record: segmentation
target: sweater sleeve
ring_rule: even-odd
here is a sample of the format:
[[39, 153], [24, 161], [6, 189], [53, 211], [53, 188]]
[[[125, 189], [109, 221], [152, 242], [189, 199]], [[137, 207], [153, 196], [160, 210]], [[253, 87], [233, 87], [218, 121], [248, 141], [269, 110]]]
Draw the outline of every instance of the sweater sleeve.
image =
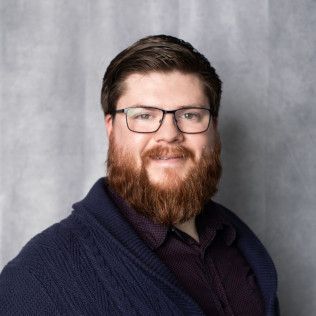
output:
[[0, 275], [0, 315], [60, 315], [60, 314], [50, 298], [45, 291], [43, 287], [37, 279], [26, 269], [20, 266], [12, 265], [9, 263], [3, 270]]

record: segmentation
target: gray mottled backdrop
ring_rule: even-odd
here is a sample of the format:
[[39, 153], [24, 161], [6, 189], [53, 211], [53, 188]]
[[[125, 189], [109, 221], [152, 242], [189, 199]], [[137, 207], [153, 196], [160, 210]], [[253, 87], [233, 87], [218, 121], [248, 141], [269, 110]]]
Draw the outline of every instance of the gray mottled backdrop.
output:
[[316, 1], [265, 0], [167, 1], [53, 0], [40, 1], [2, 0], [0, 16], [1, 47], [0, 170], [0, 270], [33, 235], [70, 213], [72, 203], [82, 198], [95, 180], [104, 174], [107, 144], [99, 102], [99, 92], [104, 71], [109, 62], [118, 52], [137, 39], [149, 34], [166, 33], [188, 40], [210, 59], [224, 82], [224, 92], [221, 111], [220, 128], [222, 134], [224, 174], [217, 200], [237, 212], [257, 233], [271, 253], [279, 273], [279, 295], [283, 315], [316, 315], [316, 266], [315, 157], [316, 119], [315, 115], [316, 59], [315, 45], [316, 15]]

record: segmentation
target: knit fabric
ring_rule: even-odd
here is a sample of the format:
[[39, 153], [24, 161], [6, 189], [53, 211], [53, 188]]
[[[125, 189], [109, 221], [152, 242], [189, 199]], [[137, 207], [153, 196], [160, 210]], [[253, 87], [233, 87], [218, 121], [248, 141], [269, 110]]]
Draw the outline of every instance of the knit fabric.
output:
[[[181, 287], [174, 276], [149, 247], [138, 236], [105, 192], [104, 178], [100, 178], [85, 198], [73, 206], [74, 210], [70, 216], [42, 232], [29, 241], [17, 257], [7, 264], [0, 275], [0, 315], [203, 315], [202, 311], [194, 301]], [[234, 214], [218, 204], [211, 202], [213, 207], [218, 208], [230, 218], [238, 233], [238, 246], [249, 263], [255, 274], [264, 299], [266, 315], [278, 315], [278, 306], [276, 292], [277, 286], [276, 273], [272, 260], [260, 242], [245, 224]]]

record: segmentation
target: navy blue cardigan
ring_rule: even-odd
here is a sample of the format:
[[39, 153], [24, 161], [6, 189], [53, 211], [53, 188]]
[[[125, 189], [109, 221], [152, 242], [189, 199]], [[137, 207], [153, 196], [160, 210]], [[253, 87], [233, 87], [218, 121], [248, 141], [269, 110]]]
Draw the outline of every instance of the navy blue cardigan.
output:
[[[0, 315], [203, 315], [201, 309], [187, 293], [181, 288], [173, 274], [169, 270], [138, 236], [107, 194], [105, 187], [105, 179], [100, 178], [84, 199], [73, 205], [74, 210], [70, 216], [40, 233], [28, 242], [17, 257], [7, 264], [0, 275]], [[207, 204], [207, 208], [217, 208], [230, 218], [237, 230], [238, 246], [248, 261], [255, 274], [264, 299], [266, 315], [278, 315], [277, 284], [276, 272], [272, 260], [261, 243], [249, 228], [234, 213], [212, 201]]]

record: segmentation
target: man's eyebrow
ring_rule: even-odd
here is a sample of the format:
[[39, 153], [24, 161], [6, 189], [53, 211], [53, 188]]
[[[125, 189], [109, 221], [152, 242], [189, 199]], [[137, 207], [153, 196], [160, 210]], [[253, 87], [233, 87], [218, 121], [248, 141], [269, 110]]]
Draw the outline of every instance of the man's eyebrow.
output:
[[188, 105], [181, 105], [180, 104], [179, 109], [182, 108], [209, 108], [209, 105], [207, 104], [192, 104]]

